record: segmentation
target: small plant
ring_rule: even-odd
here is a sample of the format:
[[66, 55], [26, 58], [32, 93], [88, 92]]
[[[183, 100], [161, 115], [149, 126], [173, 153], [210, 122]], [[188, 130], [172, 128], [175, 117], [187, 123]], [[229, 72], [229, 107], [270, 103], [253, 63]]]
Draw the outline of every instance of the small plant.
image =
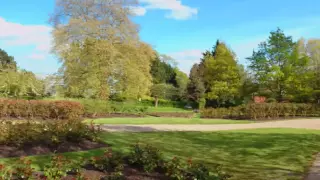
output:
[[16, 164], [14, 167], [14, 170], [12, 174], [15, 178], [20, 179], [25, 179], [27, 180], [32, 178], [34, 170], [31, 166], [31, 160], [25, 159], [23, 156]]
[[59, 180], [63, 177], [66, 177], [68, 172], [72, 170], [73, 170], [72, 166], [69, 160], [68, 160], [64, 157], [63, 156], [54, 154], [51, 159], [51, 160], [50, 164], [45, 167], [44, 170], [44, 176], [45, 176], [47, 180]]
[[183, 168], [184, 168], [180, 160], [176, 157], [173, 158], [173, 159], [165, 164], [166, 176], [167, 176], [174, 180], [182, 180], [186, 177], [184, 175]]
[[161, 160], [162, 162], [162, 157], [158, 149], [150, 146], [150, 145], [143, 146], [138, 143], [139, 144], [134, 145], [132, 150], [129, 156], [129, 162], [133, 165], [135, 165], [144, 169], [144, 171], [148, 172], [152, 172], [159, 164]]
[[12, 179], [12, 172], [9, 171], [5, 166], [6, 165], [0, 164], [0, 180], [8, 180]]
[[91, 158], [91, 164], [96, 168], [101, 171], [109, 172], [113, 172], [119, 168], [119, 165], [123, 164], [122, 157], [122, 156], [117, 153], [113, 152], [111, 148], [105, 150], [103, 156], [98, 156]]

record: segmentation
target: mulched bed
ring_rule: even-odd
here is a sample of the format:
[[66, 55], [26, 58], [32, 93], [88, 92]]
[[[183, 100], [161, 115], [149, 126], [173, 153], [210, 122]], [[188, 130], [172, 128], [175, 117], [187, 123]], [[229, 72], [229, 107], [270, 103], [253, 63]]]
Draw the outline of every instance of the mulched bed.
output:
[[80, 151], [84, 151], [88, 150], [101, 148], [106, 147], [108, 147], [108, 145], [104, 143], [100, 142], [94, 142], [87, 140], [81, 140], [83, 141], [77, 143], [71, 142], [65, 142], [56, 146], [49, 146], [46, 144], [26, 145], [22, 147], [19, 147], [7, 145], [0, 145], [0, 158], [17, 157], [36, 155], [41, 155], [55, 153], [53, 152], [60, 153], [69, 152]]
[[[168, 180], [169, 178], [164, 175], [164, 173], [155, 172], [151, 173], [147, 173], [142, 171], [137, 168], [130, 166], [126, 164], [124, 167], [123, 174], [126, 180]], [[108, 173], [102, 172], [93, 168], [87, 168], [82, 172], [84, 176], [84, 177], [90, 180], [94, 180], [107, 179], [110, 175], [110, 173]], [[64, 180], [73, 180], [75, 177], [75, 175], [71, 174], [66, 177], [61, 179]]]
[[85, 117], [93, 119], [104, 118], [108, 118], [123, 117], [138, 118], [140, 118], [146, 116], [142, 114], [138, 114], [122, 113], [101, 113], [97, 114], [89, 114], [85, 115]]

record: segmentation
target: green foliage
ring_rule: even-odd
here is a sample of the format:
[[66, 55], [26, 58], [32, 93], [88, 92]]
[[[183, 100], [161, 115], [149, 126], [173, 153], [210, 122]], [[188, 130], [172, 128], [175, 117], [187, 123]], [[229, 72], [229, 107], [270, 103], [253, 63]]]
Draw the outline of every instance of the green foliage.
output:
[[67, 176], [67, 173], [71, 171], [72, 169], [71, 162], [63, 156], [54, 154], [51, 158], [50, 164], [45, 167], [44, 170], [44, 175], [45, 179], [52, 180], [59, 180], [62, 178]]
[[203, 109], [201, 112], [201, 117], [206, 118], [216, 118], [237, 119], [252, 119], [256, 120], [263, 119], [274, 119], [283, 118], [306, 117], [311, 117], [320, 116], [320, 107], [316, 105], [308, 104], [281, 103], [263, 103], [259, 104], [251, 104], [243, 105], [235, 107], [227, 108], [218, 108], [214, 109], [214, 108]]
[[42, 80], [37, 79], [35, 75], [31, 72], [25, 71], [26, 70], [22, 70], [20, 71], [7, 71], [1, 72], [0, 70], [0, 96], [4, 97], [19, 98], [23, 98], [34, 99], [38, 97], [43, 97], [44, 95], [44, 84]]
[[215, 100], [218, 106], [234, 99], [239, 95], [239, 90], [241, 83], [240, 69], [236, 62], [234, 54], [225, 44], [218, 41], [212, 53], [213, 54], [206, 54], [203, 61], [204, 67], [204, 74], [203, 78], [206, 89], [206, 98], [210, 100]]
[[76, 102], [68, 101], [54, 101], [32, 100], [20, 100], [4, 99], [0, 99], [0, 118], [3, 119], [10, 118], [39, 119], [78, 119], [82, 118], [83, 112], [83, 107], [80, 103]]
[[26, 159], [22, 157], [22, 158], [19, 159], [17, 165], [16, 163], [14, 167], [15, 171], [13, 173], [12, 171], [12, 176], [16, 177], [18, 179], [25, 179], [27, 180], [32, 178], [33, 176], [34, 169], [31, 166], [31, 160]]
[[121, 167], [124, 162], [123, 163], [123, 158], [119, 153], [115, 152], [114, 153], [110, 147], [109, 149], [105, 150], [103, 156], [101, 157], [98, 156], [94, 157], [91, 158], [90, 163], [91, 164], [96, 168], [101, 171], [106, 172], [113, 172], [122, 168], [123, 167]]
[[173, 81], [175, 77], [175, 71], [173, 67], [169, 64], [161, 60], [160, 59], [159, 55], [156, 55], [155, 59], [153, 60], [151, 65], [151, 69], [150, 73], [151, 73], [153, 80], [153, 84], [156, 84], [169, 83]]
[[0, 50], [0, 72], [7, 71], [16, 71], [17, 69], [17, 65], [15, 61], [13, 56], [9, 56], [6, 51], [5, 51], [1, 49]]
[[203, 82], [200, 69], [200, 65], [196, 64], [194, 64], [190, 72], [189, 78], [189, 82], [187, 86], [188, 99], [194, 102], [200, 103], [202, 97], [203, 99], [204, 97], [205, 91], [204, 82]]
[[155, 171], [153, 170], [157, 167], [158, 167], [162, 159], [162, 155], [160, 154], [159, 150], [155, 148], [148, 145], [144, 146], [138, 143], [139, 144], [134, 145], [132, 150], [129, 156], [129, 162], [133, 165], [137, 166], [144, 169], [144, 171], [149, 172]]
[[170, 84], [154, 84], [151, 89], [151, 94], [154, 98], [155, 97], [163, 99], [175, 99], [177, 98], [179, 94], [179, 90], [177, 88]]
[[272, 31], [267, 41], [260, 44], [258, 51], [254, 51], [252, 56], [247, 59], [250, 61], [250, 66], [249, 66], [253, 73], [255, 78], [259, 83], [260, 88], [266, 88], [272, 92], [274, 97], [279, 101], [283, 101], [286, 96], [304, 93], [312, 90], [308, 84], [310, 82], [310, 78], [312, 78], [312, 74], [309, 73], [307, 65], [309, 64], [309, 59], [306, 55], [299, 53], [297, 44], [293, 42], [292, 37], [286, 35], [279, 29], [275, 30], [277, 31]]
[[185, 73], [181, 71], [177, 68], [174, 69], [175, 73], [175, 80], [177, 85], [178, 91], [178, 95], [180, 99], [185, 99], [186, 97], [187, 90], [187, 86], [189, 82], [189, 78], [188, 77]]

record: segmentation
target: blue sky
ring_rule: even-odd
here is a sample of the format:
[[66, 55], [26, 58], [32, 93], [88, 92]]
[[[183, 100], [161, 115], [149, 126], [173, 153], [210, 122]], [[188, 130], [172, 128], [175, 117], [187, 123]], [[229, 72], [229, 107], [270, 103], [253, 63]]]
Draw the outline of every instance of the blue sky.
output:
[[[286, 34], [292, 35], [295, 40], [301, 37], [307, 38], [320, 38], [320, 1], [311, 0], [236, 0], [141, 0], [141, 6], [135, 10], [138, 16], [133, 20], [140, 25], [141, 31], [140, 33], [141, 39], [152, 45], [156, 50], [163, 54], [167, 54], [175, 58], [178, 62], [180, 67], [183, 71], [188, 72], [193, 63], [198, 62], [201, 56], [201, 52], [211, 48], [217, 39], [224, 40], [236, 53], [240, 62], [246, 64], [245, 58], [251, 55], [253, 48], [256, 48], [259, 42], [264, 41], [268, 36], [270, 31], [279, 27], [284, 30]], [[50, 35], [51, 27], [47, 22], [49, 15], [53, 10], [54, 6], [54, 0], [6, 0], [1, 2], [0, 11], [0, 48], [6, 50], [9, 54], [14, 56], [20, 67], [34, 72], [38, 74], [48, 74], [56, 72], [59, 66], [58, 60], [50, 54], [50, 43], [51, 39]]]

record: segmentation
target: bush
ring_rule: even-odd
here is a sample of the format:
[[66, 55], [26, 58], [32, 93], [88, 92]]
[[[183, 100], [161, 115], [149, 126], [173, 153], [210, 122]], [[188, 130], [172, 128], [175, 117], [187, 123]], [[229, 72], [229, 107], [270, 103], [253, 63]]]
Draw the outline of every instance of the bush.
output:
[[108, 101], [89, 99], [80, 99], [82, 100], [78, 100], [84, 107], [84, 113], [86, 117], [97, 117], [115, 113], [122, 113], [137, 114], [141, 114], [146, 112], [148, 108], [147, 106], [141, 106], [139, 103], [135, 102], [118, 102]]
[[144, 169], [144, 171], [148, 172], [152, 172], [154, 169], [158, 167], [160, 162], [162, 159], [161, 155], [158, 149], [155, 148], [148, 145], [144, 146], [139, 144], [135, 144], [137, 145], [134, 145], [129, 157], [129, 162], [133, 165], [135, 165]]
[[201, 118], [213, 118], [236, 119], [252, 119], [256, 120], [261, 119], [274, 119], [283, 118], [306, 117], [315, 117], [320, 116], [320, 108], [318, 105], [306, 104], [284, 103], [264, 103], [256, 104], [248, 104], [230, 108], [218, 108], [214, 109], [214, 108], [203, 109], [201, 112]]
[[67, 120], [69, 121], [54, 121], [45, 123], [33, 122], [29, 121], [29, 122], [18, 123], [7, 121], [0, 122], [0, 144], [10, 145], [12, 146], [21, 147], [27, 145], [45, 144], [45, 145], [53, 147], [59, 144], [66, 142], [81, 142], [81, 140], [86, 139], [96, 141], [100, 130], [92, 126], [90, 127], [78, 121]]
[[15, 118], [32, 119], [36, 118], [39, 119], [80, 119], [84, 113], [83, 107], [80, 103], [76, 102], [68, 101], [54, 101], [32, 100], [29, 101], [27, 100], [0, 99], [0, 118], [3, 119]]

